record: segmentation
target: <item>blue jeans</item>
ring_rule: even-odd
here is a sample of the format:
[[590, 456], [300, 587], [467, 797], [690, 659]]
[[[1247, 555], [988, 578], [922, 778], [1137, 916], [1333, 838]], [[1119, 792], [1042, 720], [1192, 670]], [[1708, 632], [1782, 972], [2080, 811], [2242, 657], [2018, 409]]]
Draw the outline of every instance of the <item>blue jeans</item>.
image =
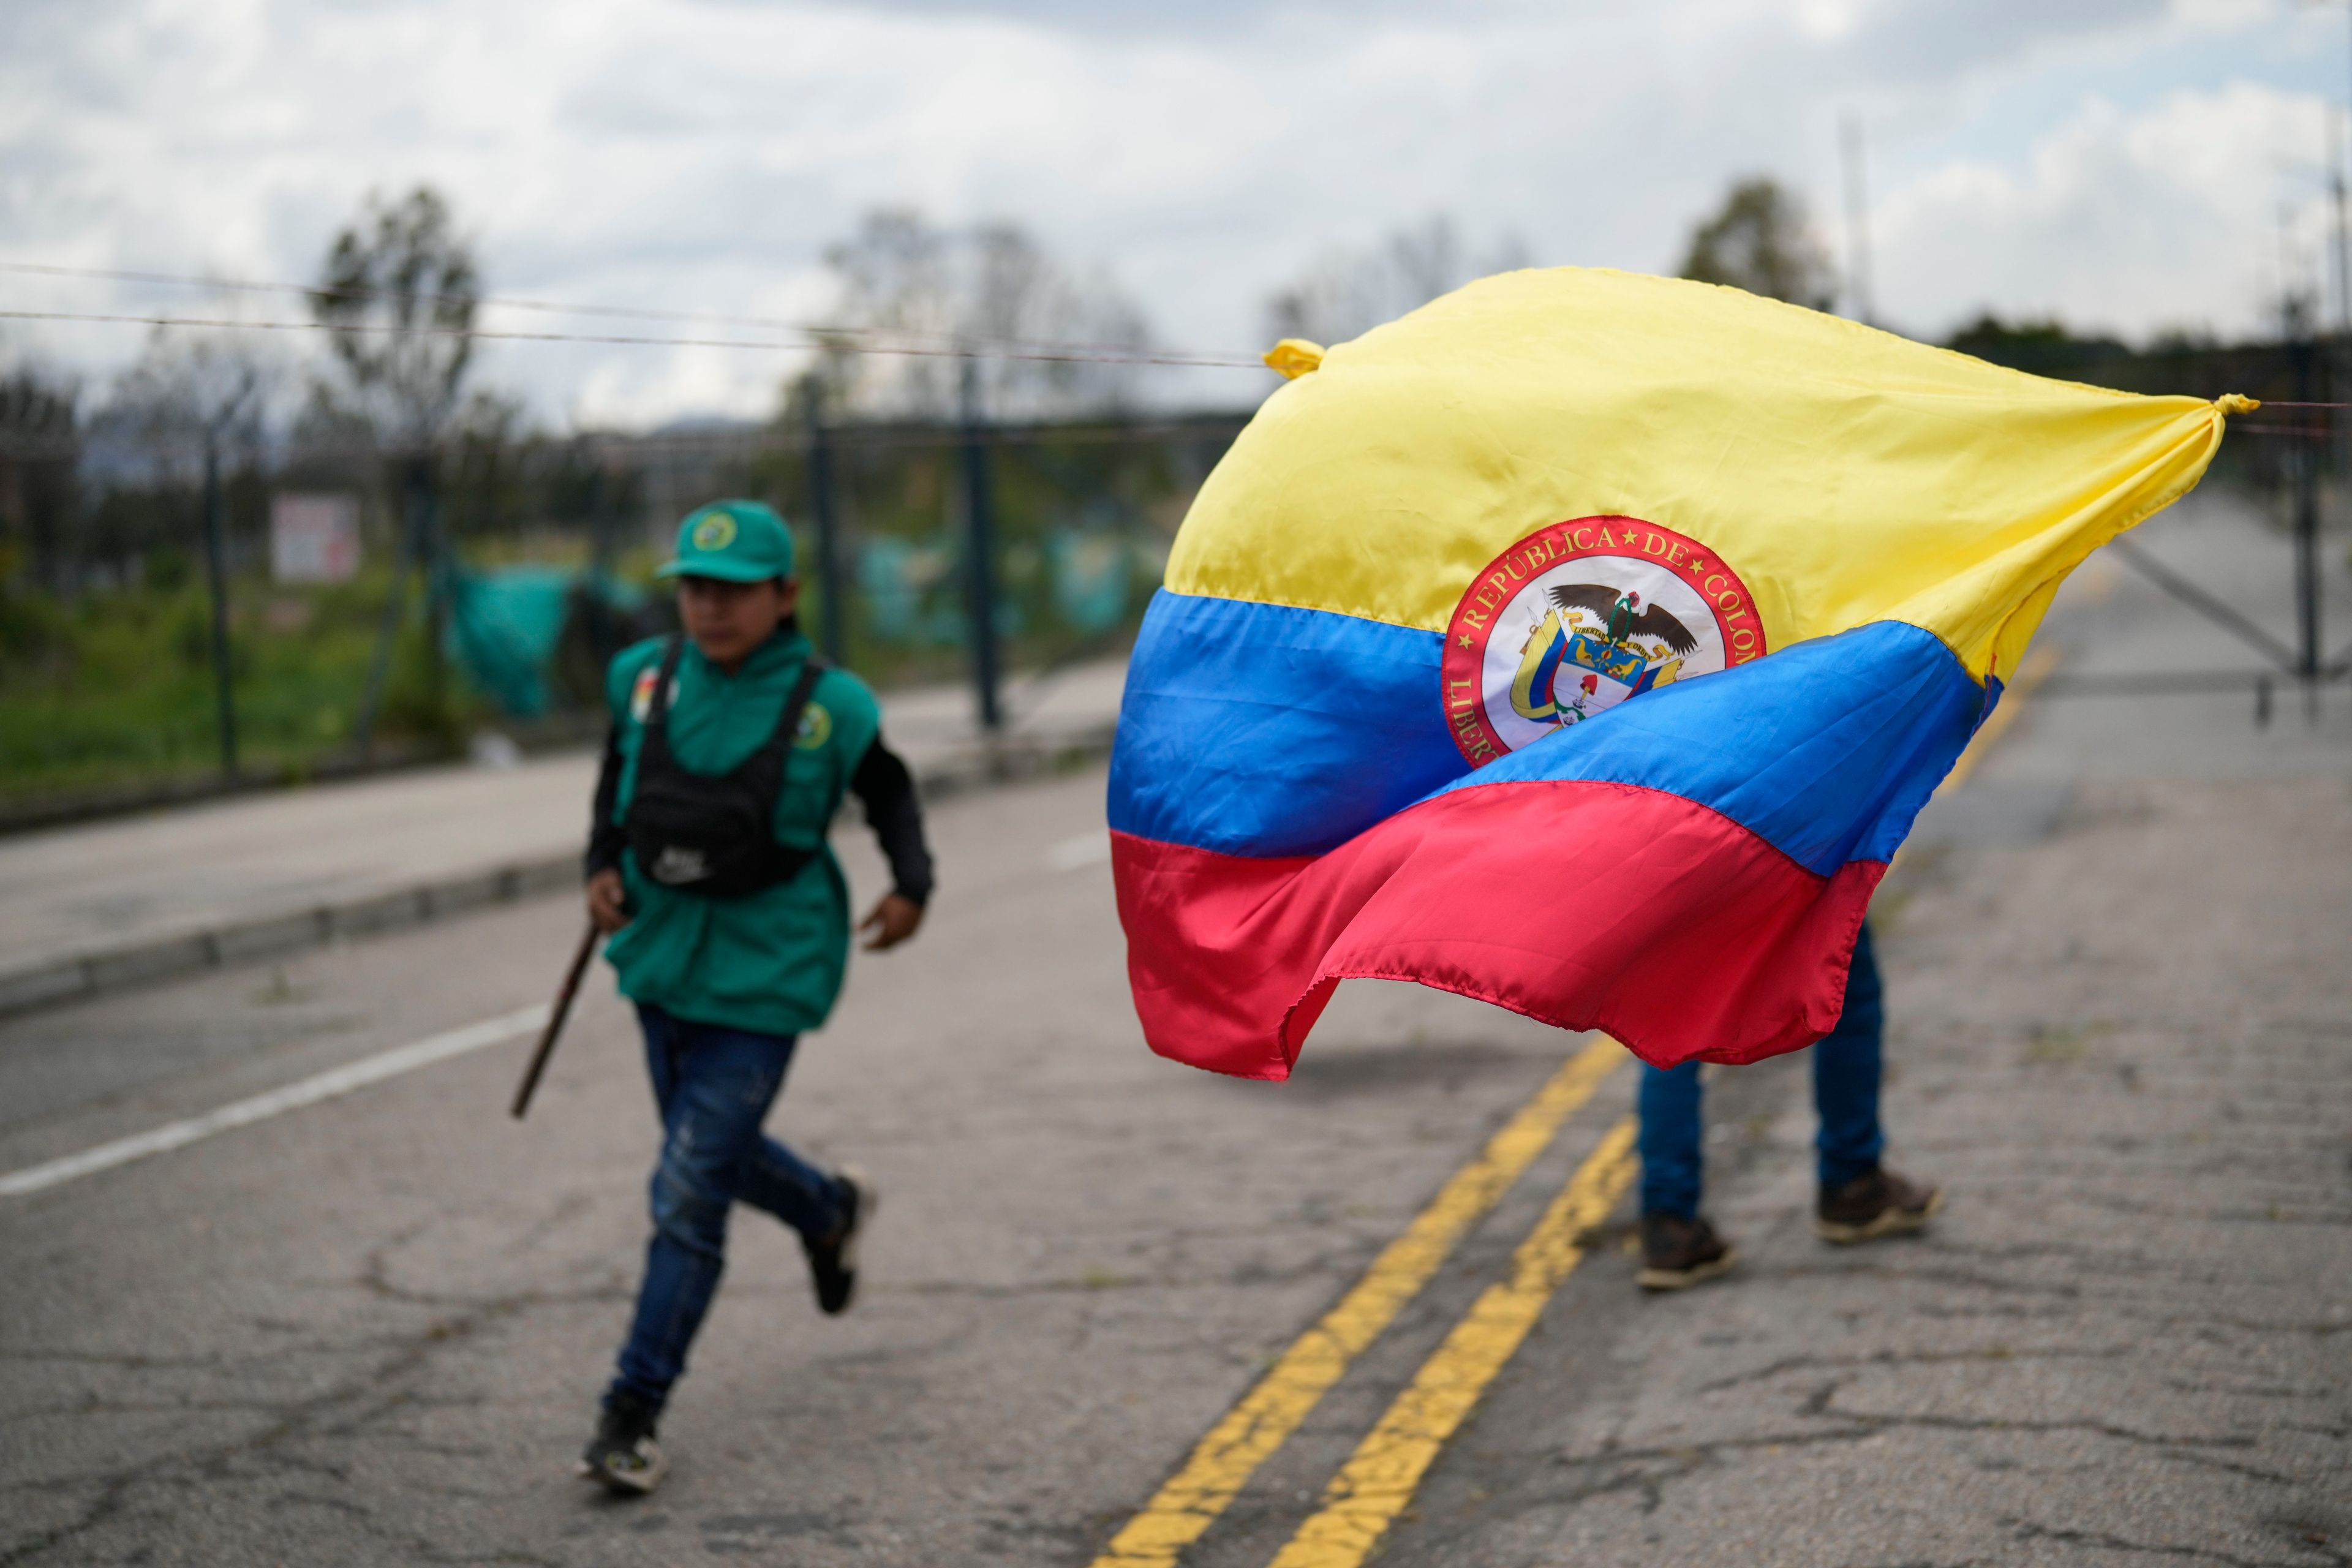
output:
[[[1825, 1186], [1837, 1186], [1876, 1169], [1885, 1145], [1878, 1115], [1882, 1069], [1883, 998], [1870, 931], [1865, 923], [1856, 942], [1842, 1015], [1832, 1032], [1811, 1047], [1813, 1090], [1819, 1123], [1816, 1143], [1819, 1181]], [[1703, 1136], [1699, 1063], [1690, 1062], [1665, 1071], [1643, 1064], [1639, 1089], [1642, 1211], [1690, 1218], [1697, 1214], [1703, 1184]]]
[[658, 1410], [684, 1367], [688, 1350], [708, 1310], [721, 1273], [729, 1208], [737, 1200], [772, 1215], [808, 1238], [828, 1237], [843, 1219], [845, 1194], [840, 1184], [760, 1131], [781, 1088], [796, 1038], [692, 1023], [641, 1003], [637, 1009], [665, 1138], [650, 1187], [654, 1232], [631, 1331], [606, 1400], [624, 1394]]

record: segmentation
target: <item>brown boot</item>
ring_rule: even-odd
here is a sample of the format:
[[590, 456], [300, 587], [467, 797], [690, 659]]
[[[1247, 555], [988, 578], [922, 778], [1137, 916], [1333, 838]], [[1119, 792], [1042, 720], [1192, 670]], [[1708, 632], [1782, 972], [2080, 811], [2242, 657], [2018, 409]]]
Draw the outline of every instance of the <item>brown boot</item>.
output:
[[1637, 1275], [1637, 1285], [1648, 1291], [1681, 1290], [1728, 1271], [1738, 1260], [1737, 1250], [1720, 1237], [1704, 1217], [1686, 1218], [1664, 1213], [1643, 1214], [1641, 1223], [1643, 1264]]
[[1850, 1245], [1922, 1230], [1943, 1205], [1941, 1189], [1916, 1183], [1884, 1166], [1834, 1188], [1823, 1188], [1819, 1196], [1815, 1229], [1822, 1237], [1836, 1245]]

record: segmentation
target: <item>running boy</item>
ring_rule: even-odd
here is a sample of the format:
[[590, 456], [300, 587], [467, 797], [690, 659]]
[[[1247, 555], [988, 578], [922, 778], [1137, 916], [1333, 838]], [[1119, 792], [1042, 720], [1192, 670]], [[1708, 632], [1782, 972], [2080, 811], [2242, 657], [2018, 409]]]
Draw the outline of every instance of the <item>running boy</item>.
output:
[[665, 1138], [650, 1184], [653, 1233], [633, 1322], [579, 1473], [619, 1492], [649, 1492], [667, 1471], [654, 1429], [719, 1282], [730, 1206], [740, 1202], [774, 1215], [800, 1235], [822, 1311], [845, 1311], [856, 1292], [857, 1240], [876, 1210], [876, 1188], [854, 1171], [823, 1172], [761, 1131], [801, 1034], [823, 1024], [841, 987], [849, 938], [847, 890], [825, 835], [845, 790], [857, 794], [890, 865], [895, 887], [860, 923], [869, 952], [898, 946], [919, 927], [933, 878], [910, 776], [880, 740], [878, 706], [862, 681], [816, 658], [797, 625], [793, 539], [781, 516], [759, 502], [729, 500], [688, 515], [662, 575], [677, 579], [683, 636], [640, 643], [614, 658], [606, 681], [613, 724], [598, 784], [586, 863], [588, 904], [624, 994], [635, 1004]]

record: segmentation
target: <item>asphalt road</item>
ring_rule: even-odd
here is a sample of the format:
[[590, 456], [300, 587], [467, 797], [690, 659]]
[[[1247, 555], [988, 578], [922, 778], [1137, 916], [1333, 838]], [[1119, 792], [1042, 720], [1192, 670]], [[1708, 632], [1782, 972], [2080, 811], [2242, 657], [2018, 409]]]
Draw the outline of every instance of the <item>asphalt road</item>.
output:
[[[677, 1470], [654, 1500], [613, 1503], [569, 1476], [628, 1310], [655, 1128], [629, 1017], [599, 973], [527, 1124], [505, 1117], [522, 1035], [0, 1202], [0, 1563], [1045, 1563], [1176, 1562], [1223, 1568], [1386, 1563], [2346, 1563], [2352, 1548], [2352, 704], [2338, 688], [2314, 725], [2289, 703], [2258, 730], [2248, 697], [2028, 700], [1889, 881], [1877, 909], [1893, 1005], [1887, 1113], [1898, 1164], [1949, 1184], [1951, 1209], [1927, 1238], [1843, 1252], [1813, 1240], [1803, 1058], [1719, 1074], [1710, 1089], [1713, 1211], [1748, 1255], [1733, 1278], [1681, 1297], [1645, 1300], [1632, 1287], [1621, 1131], [1633, 1074], [1572, 1038], [1474, 1004], [1392, 984], [1345, 987], [1288, 1086], [1228, 1083], [1151, 1058], [1128, 1009], [1094, 773], [947, 802], [933, 816], [944, 890], [917, 945], [856, 964], [841, 1014], [804, 1047], [771, 1126], [814, 1154], [865, 1165], [887, 1193], [857, 1310], [821, 1319], [793, 1240], [757, 1215], [739, 1215], [729, 1280], [662, 1432]], [[0, 1026], [0, 1174], [36, 1169], [541, 1002], [578, 929], [575, 909], [550, 900]], [[2224, 667], [2229, 651], [2126, 577], [2095, 568], [2051, 625], [2065, 669]], [[2158, 527], [2149, 542], [2272, 610], [2273, 538], [2213, 509]], [[880, 866], [862, 844], [847, 858], [869, 897]]]

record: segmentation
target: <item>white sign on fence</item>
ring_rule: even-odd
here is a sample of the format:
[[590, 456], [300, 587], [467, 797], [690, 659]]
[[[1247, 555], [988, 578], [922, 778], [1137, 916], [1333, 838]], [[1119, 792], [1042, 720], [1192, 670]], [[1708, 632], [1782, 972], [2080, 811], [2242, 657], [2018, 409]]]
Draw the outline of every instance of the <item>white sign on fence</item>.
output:
[[361, 558], [357, 497], [345, 494], [280, 494], [272, 499], [270, 536], [272, 577], [278, 583], [337, 583], [348, 581], [357, 574]]

